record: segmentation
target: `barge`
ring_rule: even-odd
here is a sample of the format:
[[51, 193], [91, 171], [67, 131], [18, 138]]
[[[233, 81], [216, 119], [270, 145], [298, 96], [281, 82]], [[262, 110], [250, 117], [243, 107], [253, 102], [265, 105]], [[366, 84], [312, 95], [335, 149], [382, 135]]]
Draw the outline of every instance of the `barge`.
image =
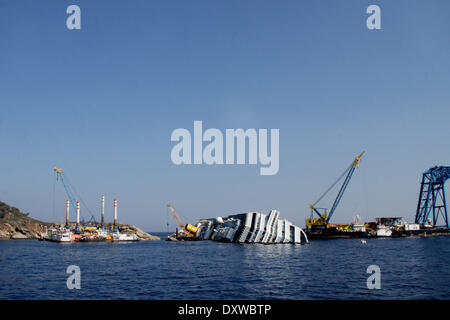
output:
[[403, 221], [402, 217], [381, 217], [374, 219], [377, 221], [363, 223], [339, 224], [329, 224], [321, 226], [307, 226], [305, 232], [309, 239], [327, 239], [350, 238], [373, 238], [378, 237], [382, 238], [397, 237], [424, 236], [450, 236], [450, 229], [445, 227], [433, 227], [430, 223], [423, 225]]
[[118, 232], [119, 231], [112, 231], [110, 232], [102, 228], [94, 230], [90, 230], [87, 232], [82, 232], [72, 231], [68, 228], [64, 227], [59, 227], [55, 228], [47, 229], [47, 233], [41, 236], [40, 240], [50, 241], [55, 242], [64, 242], [68, 243], [73, 242], [92, 242], [111, 241], [115, 242], [122, 241], [139, 241], [135, 234], [130, 235]]

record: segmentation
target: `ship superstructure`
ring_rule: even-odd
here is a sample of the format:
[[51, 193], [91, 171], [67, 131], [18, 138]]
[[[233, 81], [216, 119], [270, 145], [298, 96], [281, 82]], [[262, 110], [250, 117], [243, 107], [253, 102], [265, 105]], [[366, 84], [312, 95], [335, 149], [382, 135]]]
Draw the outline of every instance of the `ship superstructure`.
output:
[[224, 242], [245, 243], [262, 243], [266, 244], [285, 243], [290, 243], [299, 244], [308, 243], [308, 239], [304, 231], [290, 222], [284, 219], [279, 219], [279, 210], [271, 210], [268, 215], [257, 212], [250, 212], [215, 218], [205, 219], [200, 220], [196, 226], [198, 230], [195, 237], [205, 240], [211, 240]]

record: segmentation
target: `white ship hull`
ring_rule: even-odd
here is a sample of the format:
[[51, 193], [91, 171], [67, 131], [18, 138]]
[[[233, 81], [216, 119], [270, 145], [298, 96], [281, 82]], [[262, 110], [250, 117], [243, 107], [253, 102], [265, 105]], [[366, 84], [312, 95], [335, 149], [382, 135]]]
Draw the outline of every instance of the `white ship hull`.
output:
[[256, 212], [253, 214], [252, 221], [250, 231], [245, 242], [250, 243], [254, 243], [259, 230], [259, 226], [261, 214]]
[[266, 216], [265, 214], [261, 214], [258, 226], [258, 231], [255, 238], [254, 242], [257, 243], [261, 243], [261, 241], [265, 232], [266, 220]]
[[292, 243], [299, 244], [308, 242], [307, 236], [302, 229], [294, 225], [290, 221], [278, 219], [280, 213], [276, 210], [272, 210], [269, 215], [253, 212], [233, 215], [223, 218], [201, 220], [197, 225], [199, 229], [197, 236], [204, 240], [211, 240], [224, 242], [247, 243], [262, 243], [266, 244], [281, 243]]

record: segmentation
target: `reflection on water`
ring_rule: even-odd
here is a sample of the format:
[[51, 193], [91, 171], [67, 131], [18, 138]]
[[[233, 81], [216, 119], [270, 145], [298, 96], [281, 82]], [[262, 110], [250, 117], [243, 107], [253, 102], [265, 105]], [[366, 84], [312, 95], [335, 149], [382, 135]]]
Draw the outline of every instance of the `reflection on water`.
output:
[[[176, 242], [156, 241], [125, 243], [86, 243], [64, 244], [28, 240], [0, 241], [0, 299], [206, 299], [432, 299], [450, 299], [450, 237], [425, 238], [385, 239], [367, 239], [367, 245], [356, 239], [314, 241], [308, 245], [227, 244], [208, 241], [194, 242]], [[366, 288], [367, 267], [373, 263], [381, 267], [381, 290], [370, 290]], [[66, 286], [66, 268], [70, 265], [78, 265], [81, 270], [81, 290], [68, 290]]]

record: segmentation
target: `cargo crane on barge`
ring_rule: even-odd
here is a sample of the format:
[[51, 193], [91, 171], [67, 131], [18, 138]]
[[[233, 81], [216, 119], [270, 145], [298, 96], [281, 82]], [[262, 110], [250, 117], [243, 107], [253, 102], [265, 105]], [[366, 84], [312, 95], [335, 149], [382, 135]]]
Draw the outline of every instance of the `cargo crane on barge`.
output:
[[[336, 229], [331, 227], [329, 223], [350, 181], [354, 172], [358, 165], [362, 156], [364, 155], [365, 151], [364, 151], [354, 159], [350, 165], [332, 185], [320, 196], [318, 200], [309, 206], [311, 210], [311, 214], [310, 218], [305, 220], [306, 232], [309, 238], [322, 237], [326, 237], [327, 235], [331, 235], [336, 232]], [[329, 212], [327, 214], [327, 208], [320, 208], [315, 206], [344, 178], [345, 177], [344, 181], [341, 186], [338, 194]], [[314, 218], [314, 214], [318, 216], [318, 218]]]
[[[69, 198], [69, 202], [72, 206], [75, 211], [79, 214], [80, 208], [80, 202], [76, 200], [75, 194], [77, 194], [80, 200], [90, 213], [89, 209], [81, 198], [77, 193], [72, 185], [61, 168], [56, 167], [53, 169], [56, 175], [56, 181], [61, 181], [66, 193], [67, 197]], [[83, 216], [80, 222], [82, 226], [87, 227], [92, 229], [96, 229], [97, 225], [94, 215], [93, 216], [91, 212], [91, 217], [87, 223]], [[77, 233], [81, 232], [78, 220], [75, 231]], [[68, 224], [68, 221], [65, 223]]]
[[178, 215], [175, 210], [171, 204], [167, 204], [167, 206], [170, 210], [172, 213], [174, 218], [177, 222], [181, 229], [185, 234], [186, 237], [191, 238], [195, 238], [198, 230], [198, 228], [190, 224], [186, 224], [186, 225], [181, 221]]

